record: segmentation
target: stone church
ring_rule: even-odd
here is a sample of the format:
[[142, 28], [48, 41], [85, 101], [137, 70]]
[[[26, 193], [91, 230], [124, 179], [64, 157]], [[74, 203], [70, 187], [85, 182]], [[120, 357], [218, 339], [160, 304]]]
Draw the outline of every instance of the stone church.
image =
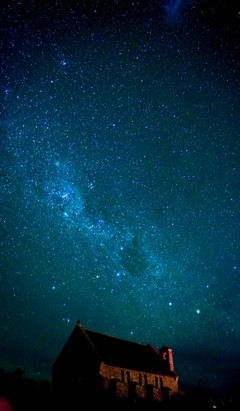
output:
[[60, 398], [67, 398], [79, 402], [103, 401], [107, 399], [118, 400], [154, 402], [161, 402], [178, 393], [178, 376], [175, 372], [172, 349], [164, 346], [158, 350], [152, 344], [144, 345], [88, 330], [78, 321], [69, 337], [52, 366], [52, 382], [53, 388]]

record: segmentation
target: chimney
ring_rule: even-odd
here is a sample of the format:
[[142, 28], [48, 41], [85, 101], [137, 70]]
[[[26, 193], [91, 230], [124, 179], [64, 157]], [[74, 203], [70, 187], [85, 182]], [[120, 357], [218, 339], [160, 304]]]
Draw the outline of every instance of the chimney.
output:
[[164, 362], [167, 369], [172, 372], [175, 372], [174, 369], [173, 354], [172, 349], [165, 346], [159, 350], [159, 352], [163, 361]]
[[168, 348], [168, 353], [169, 365], [170, 371], [174, 372], [174, 368], [173, 355], [172, 349]]

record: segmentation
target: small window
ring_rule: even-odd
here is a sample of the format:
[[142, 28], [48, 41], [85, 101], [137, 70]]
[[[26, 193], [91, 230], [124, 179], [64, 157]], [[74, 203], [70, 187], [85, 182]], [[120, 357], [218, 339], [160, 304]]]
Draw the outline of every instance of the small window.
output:
[[121, 380], [124, 384], [124, 370], [121, 370]]
[[158, 389], [158, 378], [159, 377], [155, 376], [155, 385]]
[[142, 374], [139, 374], [139, 385], [142, 385]]

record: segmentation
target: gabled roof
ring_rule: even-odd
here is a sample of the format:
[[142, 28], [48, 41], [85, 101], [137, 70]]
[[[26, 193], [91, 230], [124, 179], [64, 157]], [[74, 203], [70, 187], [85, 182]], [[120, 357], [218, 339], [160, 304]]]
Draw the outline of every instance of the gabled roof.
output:
[[169, 370], [169, 366], [168, 362], [164, 361], [159, 351], [153, 346], [151, 344], [145, 345], [117, 338], [107, 335], [84, 329], [80, 322], [76, 325], [79, 327], [97, 354], [99, 358], [107, 364], [124, 368], [142, 371], [143, 372], [176, 376], [176, 373]]

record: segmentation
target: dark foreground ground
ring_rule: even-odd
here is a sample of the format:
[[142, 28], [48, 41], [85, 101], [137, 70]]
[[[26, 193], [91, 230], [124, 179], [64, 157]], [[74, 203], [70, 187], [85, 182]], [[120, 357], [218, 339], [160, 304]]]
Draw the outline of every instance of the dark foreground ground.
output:
[[55, 393], [50, 382], [46, 380], [38, 381], [24, 377], [24, 372], [18, 368], [13, 372], [7, 373], [3, 370], [0, 370], [0, 411], [82, 411], [99, 408], [104, 408], [105, 410], [124, 411], [146, 411], [153, 411], [157, 410], [162, 411], [176, 411], [180, 410], [191, 411], [219, 410], [234, 411], [240, 409], [240, 384], [235, 384], [228, 388], [228, 392], [223, 394], [215, 392], [200, 384], [179, 391], [179, 394], [161, 403], [150, 401], [143, 402], [135, 399], [118, 401], [108, 398], [101, 399], [93, 396], [85, 396], [85, 398], [79, 396], [74, 398], [74, 395], [67, 395], [63, 392], [59, 393]]

